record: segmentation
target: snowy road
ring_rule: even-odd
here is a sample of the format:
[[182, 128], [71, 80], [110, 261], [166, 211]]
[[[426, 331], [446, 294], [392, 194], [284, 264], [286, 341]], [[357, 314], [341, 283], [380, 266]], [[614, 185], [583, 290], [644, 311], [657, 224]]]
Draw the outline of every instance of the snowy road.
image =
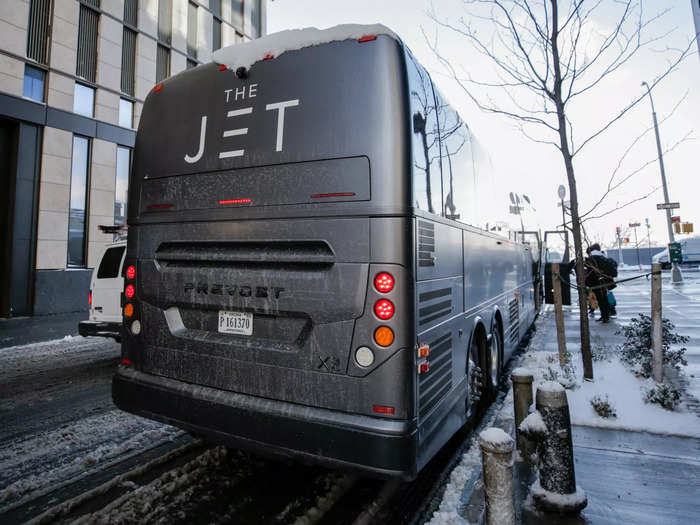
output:
[[119, 411], [111, 402], [111, 377], [119, 360], [119, 344], [100, 338], [67, 337], [59, 340], [0, 349], [0, 523], [49, 522], [129, 523], [142, 522], [195, 523], [269, 523], [328, 524], [420, 522], [421, 509], [436, 489], [469, 432], [468, 428], [444, 450], [414, 483], [370, 479], [343, 471], [272, 461], [200, 442], [180, 430]]

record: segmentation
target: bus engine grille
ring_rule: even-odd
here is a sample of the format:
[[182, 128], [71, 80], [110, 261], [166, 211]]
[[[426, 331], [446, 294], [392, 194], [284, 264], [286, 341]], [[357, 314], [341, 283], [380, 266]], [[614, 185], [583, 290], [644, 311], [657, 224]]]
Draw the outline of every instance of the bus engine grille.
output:
[[517, 342], [519, 339], [519, 303], [517, 299], [513, 299], [513, 300], [509, 302], [509, 321], [510, 321], [508, 334], [511, 342]]
[[430, 411], [450, 390], [452, 386], [452, 333], [448, 332], [434, 340], [429, 342], [430, 350], [430, 372], [419, 375], [419, 417], [423, 419]]
[[435, 250], [435, 227], [433, 223], [425, 221], [418, 221], [418, 263], [420, 267], [430, 267], [435, 266], [434, 252]]

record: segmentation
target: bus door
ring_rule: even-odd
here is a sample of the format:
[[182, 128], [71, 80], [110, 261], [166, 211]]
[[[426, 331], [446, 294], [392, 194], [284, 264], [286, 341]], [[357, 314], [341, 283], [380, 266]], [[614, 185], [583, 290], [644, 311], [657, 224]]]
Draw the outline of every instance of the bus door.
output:
[[532, 277], [535, 293], [535, 308], [539, 309], [542, 297], [542, 286], [544, 266], [542, 261], [543, 249], [543, 243], [539, 231], [519, 231], [517, 234], [517, 240], [521, 243], [526, 245], [531, 256]]
[[[554, 304], [552, 281], [551, 263], [559, 263], [561, 268], [568, 267], [570, 261], [569, 252], [569, 242], [568, 231], [564, 230], [553, 230], [544, 232], [544, 248], [545, 256], [544, 260], [545, 304]], [[568, 271], [562, 270], [560, 273], [562, 279], [561, 288], [563, 305], [571, 305], [571, 290]]]

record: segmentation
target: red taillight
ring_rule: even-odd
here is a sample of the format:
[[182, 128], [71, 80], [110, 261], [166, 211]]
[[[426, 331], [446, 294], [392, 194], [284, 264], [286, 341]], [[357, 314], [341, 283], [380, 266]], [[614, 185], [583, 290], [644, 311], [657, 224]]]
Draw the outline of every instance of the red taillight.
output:
[[89, 296], [89, 305], [92, 306], [92, 292], [90, 289]]
[[136, 270], [135, 265], [131, 265], [127, 267], [126, 274], [127, 279], [132, 280], [135, 278]]
[[394, 304], [390, 301], [386, 299], [381, 299], [375, 303], [374, 307], [374, 311], [376, 315], [379, 319], [386, 320], [390, 319], [394, 314], [395, 309]]
[[355, 192], [338, 192], [336, 193], [325, 193], [313, 194], [312, 193], [311, 198], [328, 198], [335, 197], [356, 196]]
[[269, 60], [274, 58], [274, 55], [267, 53], [263, 58], [263, 60]]
[[394, 285], [394, 279], [392, 275], [386, 272], [383, 272], [376, 275], [374, 281], [374, 285], [377, 291], [384, 293], [388, 293], [393, 289]]
[[376, 35], [364, 35], [358, 39], [358, 42], [361, 43], [372, 41], [376, 40]]
[[252, 202], [252, 199], [248, 198], [238, 198], [240, 199], [236, 199], [220, 200], [218, 201], [220, 205], [235, 204], [248, 204]]
[[375, 413], [388, 414], [393, 414], [396, 412], [395, 411], [394, 407], [378, 405], [373, 405], [373, 410]]
[[132, 361], [128, 360], [130, 359], [123, 358], [121, 362], [124, 365], [128, 366], [132, 365]]
[[128, 285], [127, 285], [125, 289], [125, 293], [126, 297], [130, 299], [134, 297], [135, 293], [135, 289], [134, 285], [130, 284]]
[[156, 204], [151, 204], [147, 206], [148, 211], [149, 210], [158, 209], [167, 209], [171, 208], [175, 205], [171, 203], [158, 203]]
[[222, 64], [220, 65], [219, 66], [219, 71], [225, 71], [227, 68], [227, 66], [223, 64]]
[[430, 369], [430, 363], [427, 361], [423, 361], [425, 362], [421, 362], [418, 366], [418, 373], [420, 374], [428, 372]]
[[162, 90], [163, 88], [163, 84], [161, 83], [159, 84], [157, 84], [153, 89], [154, 92], [158, 92]]

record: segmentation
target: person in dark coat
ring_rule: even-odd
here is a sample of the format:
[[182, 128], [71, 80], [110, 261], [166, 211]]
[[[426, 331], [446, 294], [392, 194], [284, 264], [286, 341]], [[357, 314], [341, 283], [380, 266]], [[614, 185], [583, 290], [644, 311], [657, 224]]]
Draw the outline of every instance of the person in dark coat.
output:
[[593, 290], [597, 300], [601, 315], [598, 321], [608, 323], [612, 311], [607, 298], [608, 287], [614, 282], [613, 276], [607, 275], [606, 270], [608, 266], [607, 262], [607, 258], [600, 248], [600, 244], [594, 243], [587, 250], [587, 256], [584, 261], [585, 275], [585, 285], [591, 288], [602, 285], [606, 285]]

